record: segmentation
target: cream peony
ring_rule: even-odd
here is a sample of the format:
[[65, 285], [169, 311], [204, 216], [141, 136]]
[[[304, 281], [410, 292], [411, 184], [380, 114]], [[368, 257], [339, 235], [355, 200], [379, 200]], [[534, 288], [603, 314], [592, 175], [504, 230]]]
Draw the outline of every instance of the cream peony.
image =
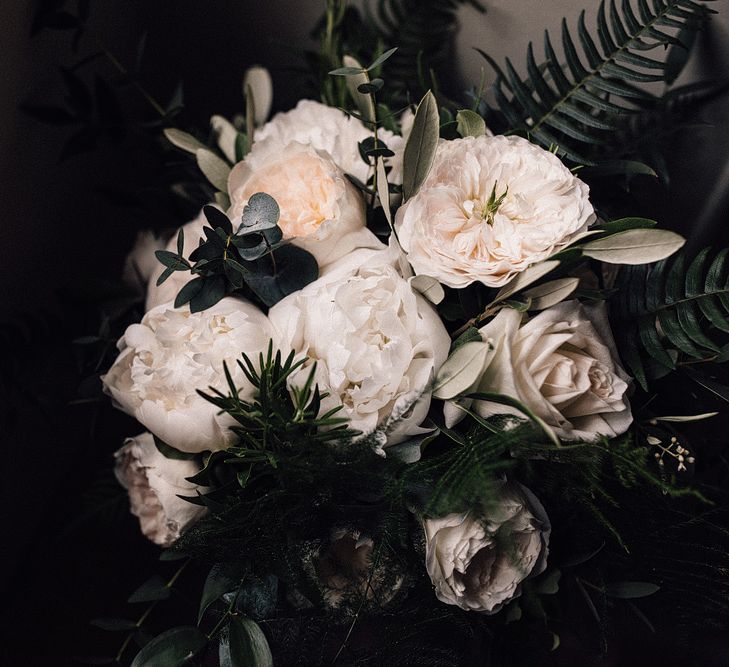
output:
[[504, 483], [495, 502], [489, 506], [483, 516], [456, 513], [423, 521], [426, 545], [426, 566], [438, 599], [466, 610], [495, 613], [506, 603], [519, 595], [521, 583], [529, 577], [538, 575], [545, 569], [551, 527], [545, 511], [538, 499], [522, 485]]
[[313, 254], [321, 268], [360, 247], [381, 247], [380, 241], [365, 228], [365, 204], [357, 189], [346, 179], [343, 172], [326, 154], [304, 144], [293, 142], [283, 148], [270, 146], [266, 149], [260, 148], [234, 167], [228, 181], [231, 204], [228, 214], [236, 226], [250, 197], [259, 192], [265, 192], [275, 199], [280, 209], [279, 224], [285, 239], [292, 239], [295, 244]]
[[571, 173], [556, 156], [519, 137], [482, 136], [440, 142], [432, 169], [421, 189], [397, 211], [395, 224], [401, 243], [416, 273], [428, 275], [453, 288], [463, 288], [478, 280], [488, 287], [499, 287], [533, 263], [543, 260], [566, 245], [596, 219], [588, 197], [588, 187]]
[[[387, 431], [387, 444], [398, 442], [409, 436], [424, 432], [419, 426], [425, 417], [430, 403], [429, 384], [448, 354], [450, 339], [435, 310], [401, 276], [390, 251], [358, 250], [332, 267], [316, 281], [284, 299], [270, 309], [269, 315], [283, 351], [293, 349], [299, 355], [308, 357], [308, 361], [292, 378], [292, 385], [303, 385], [313, 363], [317, 364], [315, 378], [322, 392], [329, 392], [329, 396], [322, 400], [322, 413], [338, 405], [344, 406], [339, 416], [347, 417], [352, 428], [368, 434], [378, 429]], [[389, 419], [394, 412], [396, 421]]]
[[122, 281], [136, 292], [144, 294], [148, 282], [153, 275], [158, 275], [157, 269], [162, 266], [156, 258], [155, 251], [165, 247], [164, 241], [156, 236], [152, 230], [139, 231], [132, 249], [125, 259], [122, 275]]
[[253, 389], [237, 364], [242, 352], [254, 357], [267, 348], [273, 333], [266, 316], [252, 304], [233, 297], [228, 297], [203, 312], [191, 314], [187, 306], [175, 309], [168, 303], [148, 311], [141, 323], [129, 326], [118, 344], [120, 354], [107, 374], [102, 378], [105, 390], [122, 410], [133, 416], [148, 429], [166, 443], [182, 451], [199, 452], [226, 448], [235, 437], [229, 428], [235, 421], [226, 414], [218, 414], [218, 408], [197, 394], [198, 389], [205, 391], [211, 386], [225, 392], [227, 388], [223, 366], [225, 360], [242, 397], [251, 397]]
[[156, 544], [168, 547], [192, 524], [206, 512], [205, 508], [183, 500], [177, 496], [195, 496], [200, 487], [185, 480], [199, 472], [200, 466], [195, 461], [167, 459], [158, 451], [151, 433], [144, 433], [136, 437], [127, 439], [122, 447], [115, 454], [115, 474], [120, 484], [128, 491], [131, 511], [139, 520], [142, 533]]
[[[195, 277], [188, 271], [178, 271], [173, 273], [165, 282], [157, 287], [156, 282], [159, 276], [164, 270], [164, 266], [152, 255], [156, 265], [155, 269], [151, 274], [147, 287], [146, 306], [147, 311], [166, 303], [174, 301], [178, 293], [184, 285]], [[198, 246], [200, 240], [204, 238], [203, 227], [209, 225], [201, 209], [196, 218], [182, 226], [184, 237], [183, 257], [187, 258]], [[165, 246], [166, 251], [177, 252], [177, 231]]]
[[[369, 171], [368, 165], [361, 158], [357, 144], [372, 135], [372, 131], [359, 121], [340, 110], [312, 100], [301, 100], [293, 110], [277, 114], [272, 120], [256, 131], [254, 145], [249, 159], [256, 161], [259, 151], [282, 154], [289, 143], [296, 142], [308, 145], [317, 150], [326, 152], [341, 170], [354, 176], [362, 182], [366, 182]], [[401, 137], [383, 129], [377, 131], [379, 138], [397, 155], [392, 158], [394, 173], [390, 181], [401, 183], [401, 166], [405, 140]]]
[[[566, 440], [593, 440], [600, 436], [614, 437], [625, 432], [632, 422], [631, 409], [626, 395], [629, 378], [618, 362], [604, 308], [586, 308], [574, 300], [559, 304], [540, 313], [522, 325], [522, 315], [513, 309], [504, 309], [480, 331], [482, 338], [494, 346], [494, 354], [476, 385], [469, 391], [486, 391], [504, 394], [517, 398], [551, 426], [559, 437]], [[495, 414], [515, 412], [507, 406], [480, 401], [475, 404], [475, 411], [486, 417]], [[446, 422], [452, 425], [463, 413], [452, 403], [446, 405]]]

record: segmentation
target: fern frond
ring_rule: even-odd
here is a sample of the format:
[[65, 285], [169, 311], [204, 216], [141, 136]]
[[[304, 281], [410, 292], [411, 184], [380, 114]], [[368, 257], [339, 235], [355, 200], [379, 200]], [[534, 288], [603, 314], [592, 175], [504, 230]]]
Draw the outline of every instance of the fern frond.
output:
[[613, 324], [623, 359], [641, 384], [646, 389], [649, 377], [658, 377], [676, 368], [677, 360], [684, 359], [698, 361], [714, 360], [723, 361], [726, 354], [729, 329], [729, 277], [726, 264], [729, 248], [721, 250], [711, 259], [711, 250], [707, 248], [698, 254], [688, 265], [683, 253], [653, 265], [626, 267], [621, 273], [621, 285], [612, 303]]
[[499, 110], [508, 130], [528, 137], [547, 149], [554, 148], [565, 159], [578, 164], [592, 165], [602, 146], [611, 139], [610, 133], [625, 125], [626, 117], [634, 113], [638, 103], [652, 100], [652, 96], [641, 88], [640, 84], [667, 81], [666, 59], [646, 56], [645, 52], [661, 47], [682, 44], [674, 34], [676, 29], [694, 29], [708, 11], [704, 5], [688, 0], [655, 0], [650, 8], [646, 0], [637, 0], [637, 12], [630, 0], [622, 0], [619, 8], [615, 0], [603, 1], [599, 5], [596, 26], [597, 39], [593, 38], [586, 26], [584, 10], [579, 19], [576, 41], [566, 22], [562, 22], [561, 41], [565, 64], [561, 64], [549, 32], [544, 37], [545, 63], [538, 66], [531, 43], [527, 52], [527, 78], [523, 80], [508, 58], [504, 70], [491, 58], [481, 51], [497, 73], [494, 91]]

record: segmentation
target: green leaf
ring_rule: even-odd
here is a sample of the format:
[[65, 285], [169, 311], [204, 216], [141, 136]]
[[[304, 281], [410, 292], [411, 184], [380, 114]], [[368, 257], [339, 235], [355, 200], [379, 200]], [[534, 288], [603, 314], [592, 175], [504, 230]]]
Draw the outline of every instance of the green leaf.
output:
[[116, 618], [99, 618], [91, 621], [91, 625], [107, 631], [114, 632], [128, 631], [137, 627], [136, 623], [128, 619]]
[[436, 153], [439, 137], [439, 116], [436, 99], [432, 92], [428, 91], [422, 99], [417, 108], [412, 129], [405, 146], [403, 169], [403, 195], [405, 200], [414, 196], [426, 179], [431, 168]]
[[563, 278], [545, 283], [525, 291], [522, 295], [530, 300], [529, 310], [543, 310], [559, 303], [571, 295], [575, 290], [579, 284], [579, 278]]
[[660, 590], [660, 586], [647, 582], [625, 581], [607, 584], [605, 587], [605, 593], [607, 596], [621, 599], [632, 599], [646, 597], [654, 594]]
[[189, 305], [191, 313], [201, 312], [213, 306], [226, 296], [225, 278], [220, 275], [203, 278], [201, 288], [190, 298]]
[[457, 122], [457, 131], [461, 137], [479, 137], [486, 134], [486, 127], [484, 119], [478, 114], [471, 110], [463, 109], [458, 111], [456, 116]]
[[397, 46], [386, 51], [368, 66], [367, 69], [368, 72], [374, 70], [382, 64], [394, 54], [398, 50]]
[[206, 219], [213, 229], [220, 228], [228, 235], [232, 234], [233, 230], [231, 222], [226, 214], [215, 206], [207, 205], [203, 207], [203, 212]]
[[442, 400], [450, 400], [473, 389], [480, 379], [494, 356], [494, 347], [490, 342], [484, 341], [479, 342], [475, 341], [462, 344], [450, 355], [437, 374], [432, 393], [433, 397]]
[[377, 161], [376, 167], [377, 189], [378, 196], [386, 219], [391, 229], [393, 225], [392, 215], [390, 201], [390, 196], [384, 160], [380, 158]]
[[195, 453], [185, 452], [179, 450], [165, 443], [155, 435], [153, 435], [154, 443], [157, 449], [165, 458], [173, 460], [193, 460], [198, 456]]
[[171, 593], [170, 589], [164, 580], [160, 575], [154, 575], [144, 583], [137, 589], [132, 594], [128, 599], [128, 603], [148, 602], [162, 600], [169, 598]]
[[221, 667], [273, 667], [273, 658], [266, 638], [260, 627], [253, 621], [243, 616], [234, 616], [229, 624], [227, 642], [221, 642], [219, 646], [219, 657]]
[[685, 239], [673, 231], [658, 229], [631, 229], [626, 231], [615, 234], [589, 242], [581, 246], [582, 253], [586, 256], [606, 263], [634, 265], [652, 263], [666, 258], [678, 251], [685, 243]]
[[238, 562], [236, 563], [218, 563], [213, 565], [206, 579], [201, 596], [200, 605], [198, 613], [198, 624], [201, 622], [206, 611], [213, 603], [221, 598], [225, 594], [233, 591], [237, 591], [248, 572], [248, 568], [243, 564]]
[[170, 629], [157, 636], [138, 653], [132, 662], [131, 667], [177, 667], [187, 664], [189, 660], [201, 652], [207, 644], [207, 638], [197, 627], [186, 627], [182, 626]]
[[496, 304], [519, 292], [548, 274], [559, 266], [560, 262], [557, 260], [547, 260], [533, 265], [518, 274], [498, 292], [494, 300], [490, 305]]
[[221, 191], [227, 192], [227, 181], [231, 170], [229, 165], [212, 151], [206, 148], [198, 148], [195, 152], [198, 166], [203, 174], [212, 185]]
[[178, 148], [191, 154], [196, 155], [198, 150], [209, 150], [207, 146], [190, 134], [174, 128], [166, 128], [163, 132], [168, 141]]
[[173, 307], [178, 308], [184, 305], [199, 294], [203, 287], [204, 283], [204, 279], [199, 277], [188, 281], [180, 290], [176, 296]]
[[348, 75], [346, 79], [347, 88], [361, 115], [364, 121], [374, 123], [376, 119], [376, 113], [374, 100], [371, 94], [360, 90], [363, 86], [370, 85], [370, 79], [368, 73], [362, 68], [357, 60], [350, 56], [344, 55], [343, 62], [348, 68], [358, 70], [357, 73]]

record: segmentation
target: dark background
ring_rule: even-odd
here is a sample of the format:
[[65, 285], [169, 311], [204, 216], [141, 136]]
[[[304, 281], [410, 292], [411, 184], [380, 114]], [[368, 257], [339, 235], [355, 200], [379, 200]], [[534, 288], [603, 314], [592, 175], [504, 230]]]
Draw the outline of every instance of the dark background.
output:
[[[130, 615], [125, 600], [133, 589], [156, 571], [171, 572], [175, 564], [157, 564], [158, 549], [147, 543], [115, 493], [112, 479], [98, 477], [98, 469], [111, 469], [111, 452], [138, 426], [103, 402], [68, 406], [78, 397], [77, 375], [78, 349], [69, 341], [95, 331], [97, 317], [85, 299], [93, 285], [116, 276], [139, 228], [171, 228], [185, 221], [189, 209], [163, 198], [147, 209], [112, 205], [102, 190], [120, 187], [141, 191], [158, 180], [165, 163], [154, 157], [153, 142], [134, 135], [121, 141], [102, 140], [96, 150], [58, 162], [70, 129], [41, 124], [20, 111], [20, 104], [58, 104], [65, 95], [57, 67], [77, 61], [67, 32], [43, 31], [30, 38], [36, 3], [8, 0], [0, 4], [0, 291], [0, 337], [2, 472], [2, 554], [7, 561], [1, 571], [5, 640], [0, 643], [0, 665], [73, 665], [73, 656], [107, 653], [120, 643], [117, 638], [87, 625], [91, 618]], [[276, 109], [289, 109], [300, 95], [302, 81], [300, 52], [312, 45], [308, 36], [323, 2], [223, 0], [209, 1], [109, 0], [92, 3], [90, 27], [79, 48], [82, 56], [103, 45], [124, 64], [133, 63], [140, 35], [147, 33], [146, 52], [139, 76], [149, 92], [167, 102], [180, 80], [186, 85], [181, 125], [205, 127], [211, 113], [230, 115], [242, 108], [241, 77], [247, 66], [260, 62], [273, 70]], [[699, 124], [675, 136], [668, 158], [673, 178], [671, 191], [646, 185], [645, 204], [663, 225], [682, 231], [696, 245], [727, 245], [729, 213], [729, 104], [724, 96], [702, 110]], [[727, 40], [729, 1], [715, 3], [726, 16], [701, 38], [689, 75], [695, 79], [728, 75]], [[640, 665], [643, 645], [626, 630], [624, 649], [602, 664]], [[704, 665], [729, 665], [725, 647], [704, 636], [691, 651], [706, 653]], [[661, 635], [648, 643], [653, 658], [662, 650], [661, 664], [679, 663], [680, 651]], [[123, 97], [123, 111], [128, 117], [151, 118], [144, 100], [132, 90]], [[506, 51], [519, 60], [527, 44], [495, 43], [496, 56]], [[571, 648], [567, 632], [564, 664], [593, 664]], [[115, 71], [102, 58], [85, 72], [111, 78]], [[182, 623], [195, 612], [185, 599], [167, 613], [179, 613]], [[555, 15], [578, 16], [572, 2], [558, 2]], [[494, 2], [493, 21], [519, 3]], [[466, 81], [473, 67], [468, 62], [453, 77]], [[467, 37], [481, 34], [471, 20]], [[539, 28], [537, 19], [525, 18], [525, 26]]]

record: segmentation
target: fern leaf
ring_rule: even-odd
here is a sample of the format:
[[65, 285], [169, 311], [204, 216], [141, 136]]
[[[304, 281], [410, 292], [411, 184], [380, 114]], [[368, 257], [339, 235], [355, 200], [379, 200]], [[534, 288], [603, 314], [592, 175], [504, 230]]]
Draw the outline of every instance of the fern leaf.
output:
[[[647, 103], [651, 103], [656, 99], [639, 86], [645, 83], [667, 81], [666, 59], [647, 56], [645, 52], [661, 47], [683, 45], [673, 32], [698, 29], [707, 12], [704, 6], [689, 0], [659, 0], [649, 5], [646, 0], [637, 0], [637, 6], [630, 0], [603, 0], [599, 5], [594, 36], [588, 30], [583, 11], [578, 21], [576, 41], [566, 21], [562, 20], [561, 37], [564, 65], [559, 59], [549, 34], [545, 33], [544, 45], [545, 63], [538, 64], [531, 43], [527, 50], [526, 64], [527, 78], [523, 80], [508, 58], [504, 70], [482, 52], [498, 76], [494, 85], [496, 102], [506, 131], [527, 136], [549, 150], [554, 145], [562, 157], [575, 163], [590, 165], [605, 157], [615, 143], [610, 134], [627, 125], [626, 115], [636, 114]], [[666, 315], [670, 327], [674, 316]]]
[[687, 358], [696, 361], [715, 360], [726, 343], [729, 332], [729, 276], [727, 272], [727, 260], [729, 249], [722, 250], [711, 260], [712, 250], [706, 249], [696, 255], [689, 265], [683, 253], [652, 266], [629, 267], [622, 272], [620, 288], [612, 303], [612, 314], [619, 345], [625, 361], [642, 386], [647, 388], [652, 363], [665, 370], [673, 370], [676, 366], [675, 359]]

